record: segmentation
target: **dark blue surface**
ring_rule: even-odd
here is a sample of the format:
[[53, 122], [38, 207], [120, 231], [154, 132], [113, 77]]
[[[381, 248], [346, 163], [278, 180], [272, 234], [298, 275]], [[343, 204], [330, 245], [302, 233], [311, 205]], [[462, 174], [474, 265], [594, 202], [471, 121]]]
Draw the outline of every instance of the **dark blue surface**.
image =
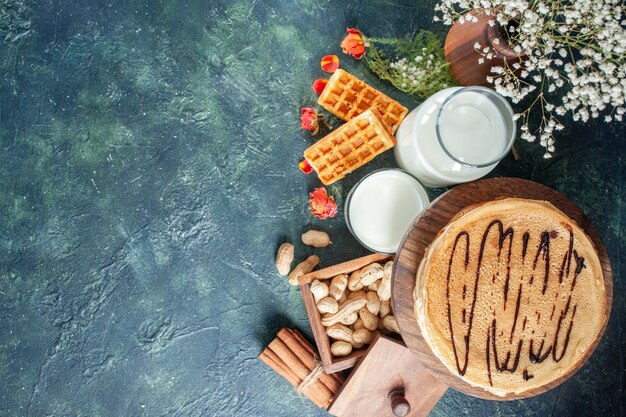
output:
[[[320, 251], [297, 244], [297, 259], [317, 252], [325, 266], [366, 254], [346, 229], [342, 209], [334, 220], [314, 220], [307, 211], [307, 192], [319, 183], [315, 178], [302, 176], [295, 166], [312, 139], [299, 128], [299, 107], [315, 103], [309, 84], [322, 75], [318, 60], [327, 53], [340, 54], [343, 66], [412, 108], [417, 103], [369, 75], [366, 65], [341, 55], [339, 45], [347, 26], [357, 26], [374, 37], [399, 36], [429, 27], [444, 36], [446, 28], [432, 24], [433, 1], [234, 0], [230, 1], [34, 1], [0, 0], [0, 416], [293, 416], [326, 414], [295, 394], [289, 385], [255, 358], [282, 325], [294, 326], [311, 335], [299, 291], [276, 274], [273, 259], [277, 246], [285, 240], [297, 242], [302, 231], [313, 226], [330, 232], [334, 245]], [[507, 157], [493, 174], [529, 178], [557, 189], [578, 203], [598, 227], [613, 263], [615, 290], [613, 312], [605, 336], [587, 365], [562, 386], [533, 399], [503, 403], [483, 401], [449, 390], [431, 416], [619, 416], [625, 413], [625, 310], [624, 287], [625, 140], [623, 124], [594, 122], [582, 126], [568, 122], [553, 160], [544, 161], [538, 145], [517, 142], [521, 161]], [[340, 203], [355, 182], [373, 169], [395, 165], [389, 152], [328, 189]]]

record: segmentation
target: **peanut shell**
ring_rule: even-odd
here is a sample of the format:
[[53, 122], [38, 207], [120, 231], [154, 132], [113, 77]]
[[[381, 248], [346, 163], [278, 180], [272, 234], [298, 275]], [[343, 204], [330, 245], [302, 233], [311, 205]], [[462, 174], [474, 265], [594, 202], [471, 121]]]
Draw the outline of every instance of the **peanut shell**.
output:
[[338, 305], [337, 300], [331, 297], [326, 297], [322, 299], [316, 304], [318, 309], [320, 313], [325, 314], [323, 313], [328, 313], [332, 314], [336, 313], [338, 309]]
[[349, 277], [345, 274], [340, 274], [342, 275], [335, 276], [331, 281], [329, 292], [331, 296], [333, 296], [336, 300], [340, 300], [346, 289], [348, 282]]
[[352, 335], [353, 332], [349, 328], [341, 324], [338, 323], [326, 328], [326, 334], [330, 337], [336, 340], [351, 343], [353, 342]]
[[379, 298], [376, 292], [372, 291], [370, 291], [366, 293], [366, 298], [367, 302], [366, 306], [367, 308], [372, 314], [377, 315], [379, 314], [381, 303]]
[[352, 344], [344, 341], [335, 341], [331, 346], [331, 352], [333, 356], [340, 357], [349, 355], [352, 351]]
[[368, 265], [362, 269], [359, 276], [360, 282], [363, 286], [367, 286], [373, 283], [377, 280], [383, 278], [384, 273], [383, 268], [379, 263], [373, 263]]
[[285, 276], [289, 274], [290, 270], [294, 257], [294, 245], [290, 243], [283, 243], [278, 249], [276, 257], [276, 265], [279, 275]]
[[314, 299], [316, 303], [322, 299], [328, 296], [329, 293], [329, 289], [327, 284], [320, 281], [316, 279], [310, 285], [310, 290], [313, 295]]
[[326, 247], [332, 243], [327, 233], [322, 231], [314, 230], [310, 230], [301, 235], [302, 242], [306, 245], [311, 246], [318, 248], [322, 248]]

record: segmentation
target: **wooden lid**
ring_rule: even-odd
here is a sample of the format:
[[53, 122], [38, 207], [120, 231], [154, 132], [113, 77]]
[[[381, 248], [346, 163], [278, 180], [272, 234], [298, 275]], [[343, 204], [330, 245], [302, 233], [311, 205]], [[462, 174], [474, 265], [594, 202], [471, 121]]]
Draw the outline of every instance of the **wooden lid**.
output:
[[405, 345], [395, 340], [385, 336], [379, 336], [372, 344], [363, 358], [355, 368], [329, 408], [331, 414], [340, 417], [426, 417], [447, 389], [447, 385], [440, 382], [427, 371]]

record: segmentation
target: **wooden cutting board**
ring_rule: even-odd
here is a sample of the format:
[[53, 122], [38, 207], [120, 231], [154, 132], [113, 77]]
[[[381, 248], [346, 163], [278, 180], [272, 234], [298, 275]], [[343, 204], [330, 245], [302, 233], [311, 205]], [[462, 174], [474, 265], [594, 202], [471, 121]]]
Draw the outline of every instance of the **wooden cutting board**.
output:
[[[410, 350], [402, 343], [385, 336], [379, 336], [372, 344], [363, 358], [355, 368], [338, 394], [328, 411], [332, 414], [339, 417], [393, 417], [397, 416], [416, 417], [426, 417], [444, 393], [448, 387], [431, 375]], [[403, 399], [396, 396], [402, 394]]]
[[[422, 363], [441, 381], [458, 390], [471, 395], [492, 400], [508, 400], [525, 398], [537, 395], [557, 386], [573, 375], [586, 361], [595, 349], [604, 331], [610, 315], [613, 287], [610, 260], [601, 239], [593, 225], [575, 203], [558, 192], [536, 182], [515, 178], [491, 178], [460, 185], [442, 195], [431, 203], [417, 218], [401, 244], [395, 258], [392, 276], [392, 300], [401, 334], [408, 348], [414, 352]], [[432, 352], [422, 337], [414, 313], [413, 293], [415, 286], [416, 273], [425, 251], [440, 230], [462, 209], [470, 205], [507, 197], [515, 197], [548, 201], [576, 221], [592, 240], [597, 250], [603, 271], [606, 293], [604, 323], [597, 339], [578, 366], [551, 383], [519, 395], [497, 396], [477, 387], [472, 386], [446, 368]]]

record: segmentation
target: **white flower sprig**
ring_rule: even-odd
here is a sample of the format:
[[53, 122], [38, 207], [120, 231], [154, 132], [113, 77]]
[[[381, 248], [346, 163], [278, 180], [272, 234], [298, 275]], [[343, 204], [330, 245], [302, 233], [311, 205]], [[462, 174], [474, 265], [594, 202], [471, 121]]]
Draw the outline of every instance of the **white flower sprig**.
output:
[[[411, 37], [403, 38], [365, 38], [368, 48], [366, 60], [371, 70], [380, 78], [389, 82], [401, 91], [421, 98], [425, 98], [445, 88], [456, 85], [455, 81], [449, 69], [449, 65], [445, 59], [443, 49], [437, 36], [433, 32], [421, 31]], [[386, 47], [387, 53], [391, 52], [396, 58], [388, 58], [381, 47]]]
[[[487, 81], [493, 84], [495, 90], [516, 104], [528, 97], [531, 105], [515, 116], [522, 119], [522, 138], [531, 142], [538, 140], [545, 149], [544, 158], [550, 158], [555, 149], [554, 132], [564, 129], [559, 119], [569, 113], [575, 121], [585, 122], [591, 118], [599, 118], [603, 113], [605, 122], [623, 121], [626, 101], [626, 23], [622, 0], [442, 0], [434, 7], [442, 16], [434, 18], [450, 25], [457, 20], [462, 24], [471, 24], [477, 21], [478, 12], [489, 16], [489, 25], [505, 28], [510, 48], [524, 58], [518, 63], [491, 66]], [[489, 61], [498, 55], [494, 45], [481, 45], [477, 42], [473, 47], [478, 53], [478, 64], [491, 65]], [[538, 124], [529, 124], [531, 112], [536, 106], [540, 107], [543, 120]]]

